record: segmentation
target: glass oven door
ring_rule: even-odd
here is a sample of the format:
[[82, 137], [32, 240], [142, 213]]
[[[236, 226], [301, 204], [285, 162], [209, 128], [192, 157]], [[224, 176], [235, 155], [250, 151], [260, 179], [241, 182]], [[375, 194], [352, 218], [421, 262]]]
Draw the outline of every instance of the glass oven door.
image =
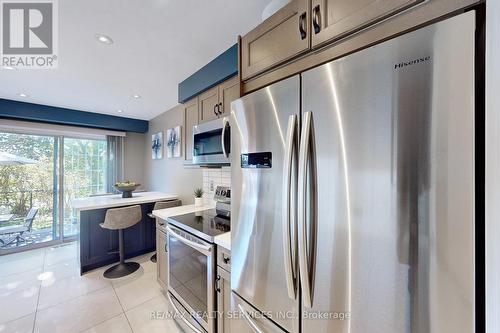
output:
[[214, 305], [215, 307], [213, 286], [214, 280], [214, 268], [213, 245], [202, 240], [172, 225], [167, 225], [168, 237], [168, 265], [169, 269], [168, 274], [168, 290], [184, 308], [186, 312], [190, 314], [191, 318], [179, 318], [186, 322], [193, 318], [208, 332], [212, 332], [215, 326], [213, 321]]

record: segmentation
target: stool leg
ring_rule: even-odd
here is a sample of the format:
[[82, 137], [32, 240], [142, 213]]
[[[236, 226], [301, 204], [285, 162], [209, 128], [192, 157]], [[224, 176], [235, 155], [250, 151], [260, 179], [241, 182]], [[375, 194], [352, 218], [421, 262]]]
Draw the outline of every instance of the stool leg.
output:
[[123, 277], [132, 273], [138, 270], [141, 264], [134, 262], [125, 262], [124, 236], [124, 232], [123, 228], [118, 230], [119, 238], [119, 255], [120, 259], [119, 263], [109, 268], [103, 273], [104, 277], [112, 279], [117, 278]]
[[119, 248], [120, 264], [124, 264], [125, 260], [124, 240], [123, 233], [123, 229], [119, 229]]

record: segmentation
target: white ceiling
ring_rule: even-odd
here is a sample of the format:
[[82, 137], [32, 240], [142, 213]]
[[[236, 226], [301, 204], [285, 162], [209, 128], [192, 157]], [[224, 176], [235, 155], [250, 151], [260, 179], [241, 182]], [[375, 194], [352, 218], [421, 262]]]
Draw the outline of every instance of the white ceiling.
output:
[[[235, 43], [239, 34], [243, 35], [261, 22], [261, 13], [270, 0], [59, 0], [59, 65], [57, 69], [47, 70], [0, 70], [0, 98], [16, 100], [106, 114], [149, 120], [177, 104], [177, 84], [186, 78]], [[113, 45], [100, 44], [95, 37], [96, 33], [104, 34], [113, 38]], [[133, 94], [139, 94], [141, 99], [133, 99]], [[28, 94], [25, 98], [19, 97], [20, 93]], [[118, 108], [124, 112], [118, 113]]]

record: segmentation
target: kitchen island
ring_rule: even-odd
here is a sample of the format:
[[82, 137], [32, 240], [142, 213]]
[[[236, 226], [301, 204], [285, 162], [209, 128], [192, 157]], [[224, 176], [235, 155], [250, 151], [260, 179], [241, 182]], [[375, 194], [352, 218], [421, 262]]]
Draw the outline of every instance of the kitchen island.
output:
[[140, 205], [142, 212], [142, 220], [135, 225], [124, 230], [125, 250], [125, 257], [128, 258], [154, 251], [156, 246], [155, 229], [155, 221], [147, 215], [152, 212], [156, 202], [174, 200], [178, 198], [176, 195], [172, 195], [159, 192], [139, 192], [133, 194], [133, 198], [122, 198], [121, 195], [110, 195], [76, 199], [72, 200], [72, 206], [78, 213], [80, 225], [79, 245], [80, 249], [80, 273], [82, 274], [90, 270], [114, 263], [119, 260], [118, 247], [118, 232], [114, 230], [103, 229], [99, 224], [104, 222], [107, 209], [136, 205]]

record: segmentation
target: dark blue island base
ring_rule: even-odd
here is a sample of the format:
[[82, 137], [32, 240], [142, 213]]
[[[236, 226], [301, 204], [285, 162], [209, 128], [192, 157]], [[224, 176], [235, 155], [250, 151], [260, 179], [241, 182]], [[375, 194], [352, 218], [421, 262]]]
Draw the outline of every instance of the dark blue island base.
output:
[[[118, 262], [119, 261], [118, 244], [118, 230], [113, 230], [103, 229], [99, 224], [104, 222], [105, 215], [108, 208], [80, 211], [80, 275], [94, 269]], [[156, 229], [155, 220], [147, 215], [152, 212], [154, 206], [154, 202], [148, 203], [140, 204], [142, 211], [142, 220], [135, 225], [124, 230], [125, 252], [125, 257], [130, 258], [156, 250], [156, 240], [155, 233]]]

